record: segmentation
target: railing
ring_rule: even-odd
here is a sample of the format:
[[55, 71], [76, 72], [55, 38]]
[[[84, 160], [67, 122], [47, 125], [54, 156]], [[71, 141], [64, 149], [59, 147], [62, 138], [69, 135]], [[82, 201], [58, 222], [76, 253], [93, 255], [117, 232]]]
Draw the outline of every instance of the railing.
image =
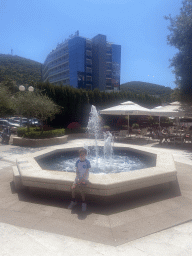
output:
[[86, 56], [88, 57], [92, 57], [92, 52], [90, 50], [86, 50]]
[[92, 77], [90, 76], [86, 76], [86, 81], [92, 81]]

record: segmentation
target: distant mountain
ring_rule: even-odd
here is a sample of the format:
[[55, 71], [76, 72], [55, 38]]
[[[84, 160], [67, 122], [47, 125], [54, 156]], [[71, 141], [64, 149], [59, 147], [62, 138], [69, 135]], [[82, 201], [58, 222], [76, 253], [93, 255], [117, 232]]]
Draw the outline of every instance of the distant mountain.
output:
[[17, 56], [15, 56], [7, 54], [0, 54], [0, 83], [7, 78], [8, 78], [16, 82], [17, 85], [25, 84], [29, 84], [32, 81], [37, 82], [41, 81], [41, 68], [42, 64], [38, 62], [32, 60]]
[[[41, 81], [41, 72], [42, 64], [38, 62], [28, 59], [21, 57], [8, 54], [0, 54], [0, 83], [8, 78], [14, 81], [18, 85], [25, 84], [29, 84], [33, 81], [35, 83]], [[121, 84], [120, 89], [122, 91], [128, 91], [137, 94], [146, 94], [157, 97], [160, 97], [162, 102], [170, 102], [170, 96], [173, 91], [170, 87], [167, 87], [155, 84], [138, 81], [126, 82], [128, 83]]]
[[120, 87], [121, 91], [127, 91], [127, 90], [138, 94], [145, 93], [149, 94], [150, 95], [158, 96], [167, 95], [171, 94], [173, 91], [170, 87], [167, 87], [160, 85], [144, 82], [138, 81], [130, 81], [132, 82], [128, 82], [123, 84], [122, 83]]

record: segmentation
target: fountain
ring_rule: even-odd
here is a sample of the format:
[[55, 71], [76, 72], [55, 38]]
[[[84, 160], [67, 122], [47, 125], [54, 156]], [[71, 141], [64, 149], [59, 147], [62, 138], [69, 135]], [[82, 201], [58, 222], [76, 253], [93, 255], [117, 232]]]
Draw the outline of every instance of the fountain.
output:
[[[71, 186], [75, 178], [74, 164], [78, 155], [78, 150], [83, 147], [88, 148], [88, 158], [91, 162], [91, 166], [89, 178], [88, 193], [100, 196], [108, 196], [157, 185], [171, 182], [177, 179], [176, 171], [173, 158], [171, 154], [166, 153], [150, 148], [144, 148], [140, 146], [115, 143], [113, 148], [113, 139], [110, 132], [104, 133], [104, 141], [98, 140], [101, 134], [100, 132], [99, 117], [96, 108], [92, 106], [87, 129], [94, 138], [95, 145], [92, 147], [87, 144], [83, 145], [82, 141], [73, 141], [66, 144], [49, 147], [43, 150], [17, 158], [16, 164], [13, 168], [13, 172], [14, 182], [17, 189], [28, 187], [32, 190], [43, 189], [67, 191], [71, 191]], [[56, 165], [52, 166], [50, 161], [56, 159]], [[64, 156], [66, 160], [59, 161]], [[133, 157], [133, 159], [128, 159], [128, 157]], [[44, 163], [48, 163], [46, 167]]]
[[[94, 138], [94, 145], [91, 145], [91, 143], [85, 143], [83, 147], [87, 149], [88, 154], [87, 158], [88, 158], [91, 164], [90, 173], [101, 174], [116, 173], [123, 172], [127, 172], [136, 170], [151, 166], [152, 162], [148, 156], [143, 157], [141, 154], [138, 154], [131, 152], [130, 151], [128, 155], [126, 151], [121, 150], [121, 151], [113, 150], [113, 138], [112, 134], [108, 131], [103, 133], [104, 139], [104, 144], [102, 147], [98, 145], [98, 140], [101, 136], [100, 118], [95, 106], [92, 106], [88, 123], [87, 130], [88, 134]], [[74, 168], [75, 164], [78, 159], [78, 152], [74, 152], [71, 154], [58, 154], [43, 159], [38, 161], [41, 167], [48, 170], [65, 171], [70, 172], [74, 172]]]
[[[112, 134], [108, 131], [103, 133], [104, 139], [104, 144], [103, 148], [99, 148], [98, 144], [98, 140], [101, 135], [100, 118], [98, 113], [96, 107], [92, 105], [88, 123], [87, 128], [89, 135], [94, 137], [94, 139], [95, 145], [94, 145], [92, 150], [91, 151], [91, 146], [86, 144], [83, 146], [87, 149], [88, 153], [88, 158], [90, 159], [92, 167], [90, 171], [90, 172], [97, 173], [112, 173], [132, 170], [139, 169], [149, 166], [149, 163], [148, 165], [141, 160], [141, 156], [130, 154], [132, 155], [117, 154], [113, 155], [113, 138]], [[94, 150], [95, 152], [95, 157], [94, 154]]]

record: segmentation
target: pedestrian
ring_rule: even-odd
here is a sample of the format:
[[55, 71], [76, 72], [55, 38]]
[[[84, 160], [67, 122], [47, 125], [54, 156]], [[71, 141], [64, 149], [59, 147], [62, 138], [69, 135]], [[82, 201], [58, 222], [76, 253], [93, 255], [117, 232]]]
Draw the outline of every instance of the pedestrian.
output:
[[8, 144], [9, 144], [9, 142], [11, 134], [9, 126], [8, 126], [4, 128], [2, 134], [2, 142]]
[[164, 140], [162, 132], [161, 127], [159, 127], [157, 133], [159, 141], [159, 144], [162, 144], [163, 138]]
[[76, 163], [75, 168], [76, 166], [76, 177], [74, 182], [72, 186], [72, 200], [68, 208], [71, 209], [77, 204], [77, 203], [76, 199], [75, 201], [76, 191], [79, 191], [81, 195], [82, 199], [82, 211], [86, 211], [87, 207], [87, 205], [85, 201], [85, 197], [86, 187], [88, 183], [89, 173], [89, 168], [91, 168], [90, 162], [86, 159], [87, 154], [87, 150], [83, 148], [79, 150], [79, 158]]

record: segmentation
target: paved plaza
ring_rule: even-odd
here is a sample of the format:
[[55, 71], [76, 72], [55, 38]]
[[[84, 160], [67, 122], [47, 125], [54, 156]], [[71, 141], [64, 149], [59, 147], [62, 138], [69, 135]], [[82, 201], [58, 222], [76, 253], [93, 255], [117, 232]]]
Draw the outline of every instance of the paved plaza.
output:
[[[65, 196], [45, 194], [43, 196], [38, 194], [32, 194], [27, 191], [17, 192], [14, 190], [12, 168], [15, 164], [16, 158], [21, 155], [33, 153], [44, 148], [27, 148], [10, 145], [0, 145], [0, 182], [1, 186], [0, 207], [0, 240], [1, 250], [0, 255], [103, 255], [130, 255], [134, 256], [171, 255], [177, 255], [181, 256], [192, 255], [192, 150], [191, 144], [184, 146], [160, 146], [156, 143], [143, 143], [139, 140], [134, 142], [126, 142], [140, 144], [143, 148], [150, 147], [155, 151], [170, 152], [173, 156], [178, 174], [178, 181], [170, 187], [140, 191], [140, 194], [133, 193], [128, 196], [122, 196], [121, 200], [116, 200], [112, 197], [112, 202], [101, 202], [91, 200], [88, 203], [88, 209], [86, 213], [82, 213], [79, 203], [72, 211], [67, 208], [70, 201], [70, 195]], [[84, 145], [85, 139], [68, 141], [72, 145]]]

